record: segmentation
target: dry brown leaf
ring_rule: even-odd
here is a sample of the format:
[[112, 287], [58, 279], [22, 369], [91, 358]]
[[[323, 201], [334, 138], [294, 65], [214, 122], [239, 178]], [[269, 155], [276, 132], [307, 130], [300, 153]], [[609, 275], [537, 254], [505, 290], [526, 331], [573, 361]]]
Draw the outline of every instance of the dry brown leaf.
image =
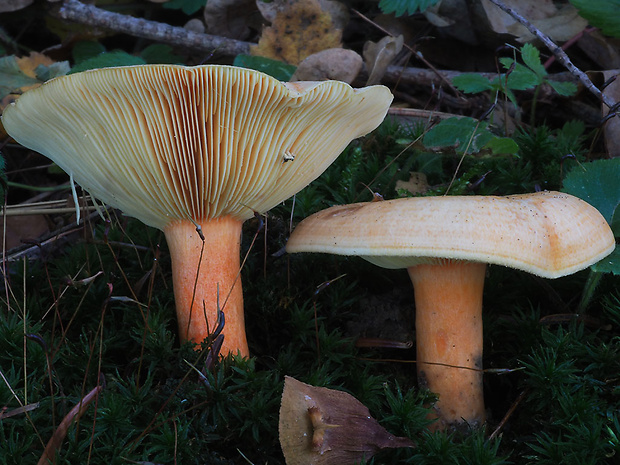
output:
[[408, 181], [397, 180], [395, 188], [397, 192], [401, 190], [405, 190], [414, 195], [421, 194], [427, 192], [430, 186], [429, 186], [426, 175], [420, 172], [410, 172], [410, 177]]
[[27, 216], [6, 216], [6, 227], [0, 233], [0, 242], [6, 238], [6, 249], [8, 250], [18, 246], [23, 245], [25, 240], [34, 240], [49, 232], [49, 227], [44, 215], [31, 215]]
[[242, 40], [246, 39], [250, 35], [251, 31], [250, 26], [259, 26], [257, 20], [260, 16], [255, 0], [209, 0], [206, 5], [204, 11], [204, 19], [209, 34]]
[[369, 76], [366, 85], [379, 84], [388, 67], [402, 49], [404, 41], [403, 35], [400, 35], [396, 37], [386, 36], [376, 43], [368, 41], [364, 44], [363, 54]]
[[251, 47], [251, 54], [283, 61], [287, 63], [297, 65], [308, 56], [326, 49], [341, 47], [342, 31], [335, 28], [330, 14], [322, 10], [318, 0], [285, 0], [282, 9], [278, 11], [271, 26], [264, 29], [258, 45]]
[[50, 66], [55, 63], [52, 59], [43, 54], [36, 52], [31, 52], [29, 56], [22, 57], [16, 59], [19, 67], [24, 74], [28, 76], [33, 78], [37, 78], [36, 72], [36, 68], [41, 65]]
[[342, 81], [350, 84], [361, 70], [363, 62], [362, 57], [354, 51], [340, 48], [334, 48], [325, 50], [311, 55], [305, 58], [299, 65], [291, 78], [291, 81], [311, 81], [334, 80]]
[[17, 11], [26, 7], [33, 3], [33, 0], [0, 0], [0, 13]]
[[322, 387], [315, 387], [286, 376], [279, 418], [279, 438], [287, 465], [327, 465], [331, 464], [346, 465], [370, 459], [375, 453], [384, 448], [411, 447], [416, 446], [410, 439], [393, 436], [372, 417], [367, 407], [348, 393]]
[[[510, 6], [553, 40], [559, 42], [564, 42], [583, 30], [587, 25], [587, 21], [578, 14], [578, 10], [570, 4], [557, 8], [552, 0], [511, 0]], [[488, 0], [481, 0], [483, 9], [494, 32], [501, 34], [506, 33], [517, 37], [517, 41], [526, 42], [533, 40], [534, 36], [522, 25], [513, 18]]]
[[[620, 157], [620, 119], [617, 117], [612, 117], [603, 125], [604, 138], [608, 156], [613, 158]], [[620, 102], [620, 80], [617, 79], [605, 87], [604, 94], [614, 102]], [[604, 81], [620, 74], [620, 69], [602, 71]], [[601, 103], [603, 117], [607, 115], [609, 111], [608, 107]]]

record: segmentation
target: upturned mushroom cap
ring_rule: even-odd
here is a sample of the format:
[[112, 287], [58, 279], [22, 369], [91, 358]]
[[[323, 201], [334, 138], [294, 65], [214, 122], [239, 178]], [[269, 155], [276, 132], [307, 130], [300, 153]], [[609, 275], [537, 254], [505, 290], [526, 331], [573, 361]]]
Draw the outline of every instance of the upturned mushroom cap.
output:
[[539, 192], [539, 193], [501, 197], [495, 196], [452, 196], [412, 198], [337, 206], [321, 211], [305, 219], [296, 227], [287, 244], [287, 252], [319, 252], [362, 257], [371, 262], [387, 268], [406, 268], [438, 259], [466, 260], [507, 266], [548, 278], [554, 278], [570, 274], [590, 266], [611, 253], [615, 246], [614, 236], [604, 217], [593, 207], [579, 198], [559, 192]]
[[381, 85], [356, 90], [338, 81], [308, 82], [284, 84], [260, 72], [235, 67], [214, 65], [191, 67], [167, 65], [147, 65], [94, 70], [54, 79], [22, 96], [5, 109], [2, 119], [6, 131], [18, 142], [49, 157], [95, 197], [152, 226], [162, 229], [171, 221], [207, 219], [226, 215], [243, 220], [250, 218], [254, 212], [264, 212], [299, 191], [322, 173], [351, 140], [370, 132], [381, 123], [392, 100], [390, 91]]

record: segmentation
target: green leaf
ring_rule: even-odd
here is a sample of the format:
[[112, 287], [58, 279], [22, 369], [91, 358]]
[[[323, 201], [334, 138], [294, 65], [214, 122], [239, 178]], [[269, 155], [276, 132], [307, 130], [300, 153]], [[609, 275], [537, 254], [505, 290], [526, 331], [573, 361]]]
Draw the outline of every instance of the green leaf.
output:
[[515, 154], [519, 151], [519, 147], [517, 143], [512, 139], [507, 137], [495, 137], [489, 141], [483, 148], [491, 150], [495, 154]]
[[174, 9], [181, 10], [187, 15], [191, 15], [195, 13], [206, 5], [207, 0], [172, 0], [164, 3], [163, 7], [167, 9]]
[[71, 70], [70, 65], [68, 61], [64, 61], [60, 62], [56, 62], [49, 66], [39, 65], [35, 70], [36, 78], [42, 81], [46, 81], [56, 77], [65, 75]]
[[[525, 66], [519, 63], [515, 63], [514, 59], [503, 57], [505, 58], [500, 58], [500, 61], [507, 71], [511, 67], [514, 62], [515, 64], [514, 68], [508, 75], [508, 83], [507, 85], [508, 89], [517, 90], [526, 90], [531, 89], [542, 83], [542, 79], [531, 70]], [[506, 80], [505, 75], [501, 75], [501, 82], [505, 84]]]
[[608, 160], [599, 160], [588, 163], [575, 168], [565, 177], [563, 191], [576, 196], [596, 207], [610, 224], [617, 208], [620, 203], [620, 165], [620, 159], [610, 159]]
[[140, 55], [148, 64], [182, 64], [184, 60], [182, 56], [175, 54], [171, 46], [162, 44], [152, 44], [143, 49]]
[[579, 14], [590, 22], [591, 25], [600, 29], [604, 34], [615, 37], [620, 37], [620, 0], [569, 0], [579, 10]]
[[0, 57], [0, 99], [21, 88], [35, 84], [39, 82], [37, 79], [25, 75], [19, 67], [15, 56]]
[[433, 6], [439, 2], [439, 0], [380, 0], [379, 7], [383, 13], [388, 14], [394, 13], [397, 18], [405, 14], [412, 15], [418, 11], [422, 12], [431, 6]]
[[473, 73], [464, 73], [453, 78], [452, 81], [455, 86], [460, 90], [466, 93], [478, 93], [493, 89], [494, 87], [489, 79], [479, 74]]
[[486, 130], [487, 125], [472, 118], [465, 117], [461, 118], [454, 117], [442, 121], [429, 130], [424, 137], [423, 142], [426, 147], [454, 147], [458, 153], [476, 153], [480, 151], [494, 136]]
[[123, 51], [113, 51], [111, 52], [106, 52], [91, 58], [87, 59], [80, 63], [74, 66], [68, 74], [72, 74], [91, 69], [105, 68], [109, 67], [126, 66], [146, 64], [145, 60], [141, 58], [127, 53]]
[[536, 74], [541, 81], [548, 73], [541, 62], [539, 50], [531, 44], [525, 44], [521, 49], [521, 53], [522, 59], [525, 65]]
[[289, 81], [296, 69], [296, 67], [277, 60], [259, 56], [244, 55], [240, 54], [235, 57], [233, 65], [245, 68], [252, 69], [266, 73], [281, 81]]
[[98, 42], [94, 41], [78, 41], [74, 46], [72, 50], [72, 55], [74, 63], [78, 64], [90, 58], [92, 58], [105, 52], [105, 47]]
[[603, 273], [609, 272], [615, 275], [620, 275], [620, 248], [616, 248], [612, 253], [592, 266], [592, 270], [596, 272]]
[[572, 82], [562, 82], [547, 80], [548, 84], [555, 90], [555, 92], [562, 96], [568, 97], [569, 96], [575, 95], [578, 89], [576, 85]]

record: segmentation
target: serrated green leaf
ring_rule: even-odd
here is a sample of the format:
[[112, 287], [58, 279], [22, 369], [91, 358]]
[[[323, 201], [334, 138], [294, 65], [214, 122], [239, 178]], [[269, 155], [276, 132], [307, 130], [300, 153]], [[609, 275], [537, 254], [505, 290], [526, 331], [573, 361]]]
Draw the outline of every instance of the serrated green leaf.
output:
[[143, 49], [140, 55], [148, 64], [182, 64], [184, 60], [182, 56], [175, 54], [171, 46], [162, 44], [152, 44]]
[[569, 0], [579, 10], [579, 14], [590, 22], [591, 25], [600, 29], [604, 34], [615, 37], [620, 37], [620, 0]]
[[466, 93], [478, 93], [493, 89], [494, 87], [489, 79], [479, 74], [473, 73], [464, 73], [453, 78], [452, 83], [460, 90]]
[[606, 220], [611, 224], [614, 213], [620, 203], [620, 165], [620, 159], [611, 159], [609, 160], [599, 160], [591, 162], [575, 168], [565, 177], [563, 191], [576, 196], [586, 201], [599, 210]]
[[424, 145], [428, 147], [451, 147], [455, 148], [457, 152], [462, 153], [466, 150], [469, 154], [478, 152], [495, 136], [487, 131], [487, 125], [472, 118], [458, 118], [454, 117], [442, 121], [429, 130], [425, 135], [423, 141]]
[[516, 63], [515, 67], [512, 72], [508, 76], [508, 88], [514, 90], [526, 90], [534, 88], [542, 83], [542, 79], [531, 70], [523, 65]]
[[113, 51], [111, 52], [107, 52], [85, 60], [82, 62], [74, 66], [68, 74], [72, 74], [92, 69], [122, 66], [126, 66], [146, 64], [145, 60], [140, 57], [135, 56], [122, 51]]
[[35, 84], [39, 82], [37, 79], [25, 75], [19, 67], [15, 56], [0, 57], [0, 99], [21, 88]]
[[295, 66], [284, 63], [284, 62], [264, 57], [239, 54], [235, 57], [233, 65], [245, 68], [252, 69], [266, 73], [281, 81], [289, 81], [296, 69]]
[[437, 4], [440, 0], [380, 0], [379, 7], [383, 13], [388, 14], [394, 13], [397, 18], [405, 14], [412, 15], [418, 11], [423, 12], [431, 6]]
[[163, 7], [167, 9], [174, 9], [181, 10], [187, 15], [191, 15], [195, 13], [206, 5], [207, 0], [172, 0], [164, 3]]
[[555, 92], [562, 96], [566, 97], [575, 95], [578, 89], [576, 85], [572, 82], [562, 82], [547, 80], [548, 84], [555, 90]]
[[491, 150], [495, 154], [515, 154], [518, 152], [519, 148], [518, 144], [512, 139], [507, 137], [494, 137], [482, 148]]
[[541, 62], [539, 50], [531, 44], [525, 44], [521, 49], [521, 56], [523, 61], [526, 66], [536, 74], [541, 81], [548, 73]]
[[90, 58], [92, 58], [105, 52], [106, 50], [104, 46], [98, 42], [94, 41], [78, 41], [74, 46], [72, 50], [72, 56], [74, 64], [78, 64]]

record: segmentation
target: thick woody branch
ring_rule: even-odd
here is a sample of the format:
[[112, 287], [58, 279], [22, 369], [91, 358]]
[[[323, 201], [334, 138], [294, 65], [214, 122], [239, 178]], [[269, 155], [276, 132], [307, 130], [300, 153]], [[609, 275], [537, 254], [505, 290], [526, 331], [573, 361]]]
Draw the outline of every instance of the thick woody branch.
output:
[[65, 0], [52, 14], [61, 19], [129, 35], [148, 39], [199, 52], [212, 53], [217, 55], [234, 56], [241, 54], [245, 54], [249, 52], [250, 43], [242, 41], [211, 35], [192, 32], [180, 27], [171, 26], [166, 24], [111, 12], [96, 7], [92, 5], [87, 5], [76, 0]]

